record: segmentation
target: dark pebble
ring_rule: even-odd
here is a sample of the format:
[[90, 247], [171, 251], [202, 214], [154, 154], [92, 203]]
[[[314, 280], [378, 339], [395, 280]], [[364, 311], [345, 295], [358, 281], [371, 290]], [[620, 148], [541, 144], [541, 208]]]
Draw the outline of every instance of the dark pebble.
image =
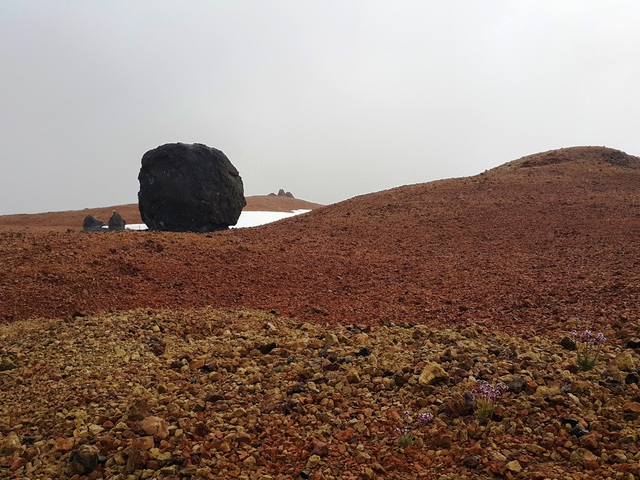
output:
[[360, 356], [365, 357], [371, 355], [371, 350], [365, 347], [362, 347], [359, 351], [355, 353], [355, 356]]
[[631, 372], [626, 376], [625, 380], [625, 384], [629, 385], [634, 384], [640, 384], [640, 376], [639, 374], [635, 372]]
[[565, 350], [574, 351], [576, 350], [576, 344], [574, 340], [569, 337], [565, 336], [560, 342], [560, 344]]
[[514, 394], [520, 393], [525, 390], [526, 384], [524, 378], [520, 377], [516, 377], [507, 383], [508, 391], [509, 392], [516, 393]]
[[275, 342], [272, 342], [265, 345], [263, 345], [259, 347], [258, 348], [261, 353], [266, 355], [267, 354], [271, 352], [277, 345]]

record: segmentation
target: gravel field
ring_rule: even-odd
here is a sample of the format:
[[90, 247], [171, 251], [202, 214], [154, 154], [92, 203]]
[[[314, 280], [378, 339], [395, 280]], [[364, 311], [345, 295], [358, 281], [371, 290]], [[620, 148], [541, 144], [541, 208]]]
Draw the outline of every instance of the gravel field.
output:
[[[89, 478], [323, 478], [638, 478], [640, 395], [638, 387], [639, 350], [621, 344], [614, 329], [596, 369], [586, 372], [576, 369], [576, 353], [539, 336], [528, 340], [472, 325], [460, 331], [388, 324], [372, 327], [340, 326], [329, 329], [319, 324], [304, 323], [272, 313], [205, 309], [172, 310], [141, 310], [63, 320], [34, 320], [14, 323], [0, 330], [6, 369], [0, 375], [0, 386], [4, 399], [0, 407], [1, 449], [0, 475], [7, 478], [78, 478], [86, 472]], [[478, 380], [509, 385], [493, 417], [484, 423], [477, 422], [469, 395]], [[411, 424], [416, 439], [408, 446], [398, 446], [398, 428]], [[415, 425], [419, 413], [432, 413], [434, 420], [424, 426]]]

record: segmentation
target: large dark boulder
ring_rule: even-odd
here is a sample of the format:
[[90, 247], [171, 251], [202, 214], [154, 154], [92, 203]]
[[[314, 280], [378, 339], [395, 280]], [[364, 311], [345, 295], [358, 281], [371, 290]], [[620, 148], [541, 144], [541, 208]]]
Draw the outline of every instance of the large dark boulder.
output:
[[231, 225], [236, 224], [243, 208], [246, 204], [242, 180], [237, 170], [222, 151], [200, 144], [175, 143], [163, 145], [144, 154], [139, 175], [140, 189], [138, 196], [140, 213], [143, 221], [151, 230], [204, 232], [226, 229]]

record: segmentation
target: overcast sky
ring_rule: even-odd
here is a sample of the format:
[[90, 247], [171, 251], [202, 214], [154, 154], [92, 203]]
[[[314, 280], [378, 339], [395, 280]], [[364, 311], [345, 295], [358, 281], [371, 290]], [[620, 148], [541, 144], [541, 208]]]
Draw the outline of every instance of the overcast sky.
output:
[[234, 0], [182, 1], [0, 0], [0, 214], [67, 210], [137, 202], [139, 162], [144, 152], [169, 142], [203, 143], [224, 151], [242, 175], [246, 195], [266, 194], [284, 188], [300, 198], [326, 204], [400, 185], [473, 175], [524, 155], [571, 145], [604, 145], [640, 155], [640, 0], [599, 0], [404, 0]]

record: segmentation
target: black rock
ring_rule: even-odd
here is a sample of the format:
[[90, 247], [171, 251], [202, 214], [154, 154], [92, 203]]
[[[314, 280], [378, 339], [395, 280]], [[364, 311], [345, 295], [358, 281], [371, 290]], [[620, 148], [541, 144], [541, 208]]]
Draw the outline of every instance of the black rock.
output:
[[271, 352], [277, 345], [275, 342], [271, 342], [269, 343], [258, 347], [258, 350], [265, 355]]
[[395, 373], [393, 377], [394, 383], [397, 387], [402, 387], [409, 381], [400, 373]]
[[629, 385], [634, 384], [640, 384], [640, 375], [636, 372], [631, 372], [626, 376], [625, 380], [625, 384]]
[[516, 377], [506, 384], [507, 388], [508, 386], [508, 391], [516, 394], [520, 393], [524, 390], [526, 386], [526, 382], [524, 378], [520, 377]]
[[108, 229], [111, 231], [121, 231], [125, 230], [126, 221], [124, 220], [118, 212], [114, 211], [112, 215], [108, 221]]
[[163, 145], [144, 154], [139, 175], [140, 189], [138, 196], [140, 213], [143, 221], [150, 230], [206, 232], [226, 229], [231, 225], [235, 225], [246, 203], [242, 180], [237, 170], [222, 151], [200, 144], [191, 144], [176, 143]]
[[336, 371], [340, 369], [340, 364], [337, 362], [331, 362], [324, 366], [324, 369], [327, 371]]
[[96, 219], [93, 215], [89, 214], [84, 218], [83, 223], [83, 230], [86, 232], [92, 232], [101, 231], [103, 226], [104, 226], [104, 222]]
[[212, 362], [206, 362], [201, 368], [201, 370], [205, 371], [210, 373], [216, 370], [216, 367], [214, 363]]
[[576, 349], [576, 344], [574, 340], [569, 337], [566, 336], [561, 339], [560, 344], [565, 350], [571, 351], [575, 351]]
[[576, 438], [580, 438], [584, 436], [589, 434], [589, 431], [577, 425], [571, 429], [570, 433], [576, 437]]
[[492, 413], [490, 417], [493, 421], [497, 422], [501, 422], [504, 418], [504, 416], [498, 413], [494, 412], [495, 413]]
[[574, 427], [574, 428], [578, 425], [579, 421], [578, 419], [571, 417], [565, 417], [561, 418], [562, 425], [568, 424], [572, 427]]
[[627, 343], [626, 347], [630, 349], [640, 349], [640, 339], [636, 338], [631, 338]]
[[372, 353], [370, 349], [365, 347], [361, 347], [358, 352], [355, 353], [355, 356], [359, 356], [366, 357], [370, 355]]
[[215, 392], [210, 394], [205, 398], [205, 402], [214, 403], [225, 400], [225, 396], [224, 395], [220, 393]]

